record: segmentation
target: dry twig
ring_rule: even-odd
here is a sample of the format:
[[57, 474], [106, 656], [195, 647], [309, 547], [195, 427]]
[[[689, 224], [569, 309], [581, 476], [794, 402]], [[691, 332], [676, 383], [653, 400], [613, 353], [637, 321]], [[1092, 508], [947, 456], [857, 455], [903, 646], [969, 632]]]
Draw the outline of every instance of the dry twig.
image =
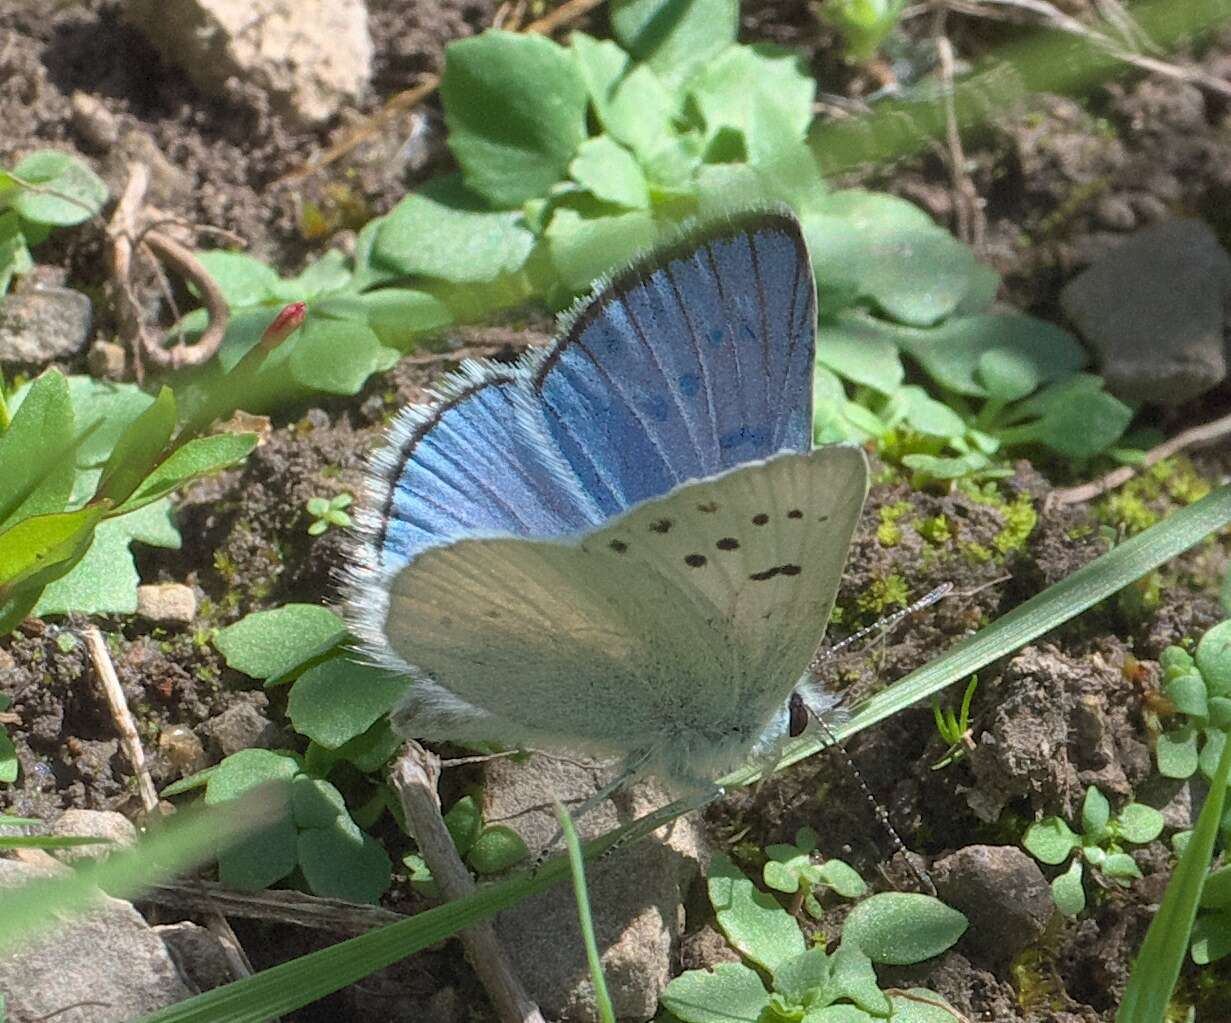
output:
[[939, 5], [933, 11], [932, 34], [939, 58], [946, 126], [947, 161], [953, 189], [957, 232], [959, 238], [979, 252], [982, 248], [986, 224], [982, 209], [982, 201], [966, 169], [966, 160], [959, 130], [954, 97], [955, 83], [955, 63], [952, 45], [945, 31], [946, 8]]
[[[146, 221], [145, 197], [149, 182], [149, 169], [143, 164], [134, 162], [129, 165], [129, 180], [108, 227], [112, 248], [112, 276], [120, 334], [132, 353], [137, 380], [142, 380], [146, 363], [165, 371], [204, 364], [215, 354], [225, 334], [229, 316], [228, 304], [212, 277], [191, 251], [157, 226], [159, 220]], [[154, 337], [144, 322], [142, 306], [134, 288], [135, 259], [139, 254], [169, 267], [197, 288], [208, 316], [207, 327], [194, 344], [164, 348], [161, 338]]]
[[[401, 801], [408, 825], [442, 895], [450, 901], [463, 898], [477, 889], [460, 857], [442, 818], [437, 787], [440, 769], [439, 759], [414, 742], [408, 742], [391, 770], [390, 780]], [[536, 1004], [529, 998], [516, 975], [490, 920], [461, 931], [460, 935], [471, 963], [504, 1023], [543, 1023], [543, 1018]]]
[[1146, 468], [1189, 447], [1208, 445], [1231, 434], [1231, 413], [1224, 416], [1185, 430], [1150, 450], [1138, 466], [1123, 466], [1106, 474], [1098, 479], [1078, 486], [1053, 491], [1045, 498], [1044, 509], [1087, 502], [1125, 484], [1139, 471]]

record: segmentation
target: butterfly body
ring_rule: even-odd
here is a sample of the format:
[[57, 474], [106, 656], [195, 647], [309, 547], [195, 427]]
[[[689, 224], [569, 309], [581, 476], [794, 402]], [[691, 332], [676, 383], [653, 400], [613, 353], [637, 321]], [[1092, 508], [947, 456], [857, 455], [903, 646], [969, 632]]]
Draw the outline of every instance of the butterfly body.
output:
[[843, 445], [811, 450], [811, 385], [816, 297], [798, 225], [786, 213], [758, 212], [694, 234], [603, 284], [578, 310], [555, 345], [513, 367], [470, 363], [433, 404], [404, 413], [377, 465], [349, 602], [357, 628], [375, 659], [416, 678], [394, 719], [397, 730], [413, 737], [556, 748], [636, 761], [678, 790], [698, 789], [751, 756], [771, 755], [791, 728], [788, 701], [820, 642], [867, 488], [863, 452]]

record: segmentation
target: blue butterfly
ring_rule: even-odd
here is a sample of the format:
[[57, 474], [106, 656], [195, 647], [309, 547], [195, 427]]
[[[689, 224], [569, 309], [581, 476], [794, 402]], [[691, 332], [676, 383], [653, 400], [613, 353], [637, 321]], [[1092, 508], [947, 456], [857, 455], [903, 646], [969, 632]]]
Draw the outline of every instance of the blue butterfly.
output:
[[798, 222], [786, 211], [760, 209], [693, 231], [604, 281], [566, 317], [559, 339], [513, 366], [469, 361], [440, 387], [430, 404], [404, 409], [374, 463], [348, 600], [352, 621], [373, 659], [415, 679], [394, 717], [395, 730], [412, 738], [509, 744], [621, 757], [627, 766], [655, 774], [678, 794], [712, 789], [714, 779], [752, 757], [773, 757], [787, 735], [799, 732], [802, 703], [817, 697], [806, 672], [822, 637], [867, 489], [867, 460], [855, 446], [811, 447], [816, 298], [808, 254]]

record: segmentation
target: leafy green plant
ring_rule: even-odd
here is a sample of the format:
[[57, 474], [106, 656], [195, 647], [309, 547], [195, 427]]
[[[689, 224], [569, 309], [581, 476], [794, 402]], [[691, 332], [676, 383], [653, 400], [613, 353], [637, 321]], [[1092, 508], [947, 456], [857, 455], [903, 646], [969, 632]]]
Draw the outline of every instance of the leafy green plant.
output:
[[331, 527], [348, 528], [351, 524], [351, 518], [345, 511], [353, 502], [353, 494], [343, 492], [330, 499], [318, 496], [310, 497], [306, 504], [306, 511], [313, 520], [310, 524], [307, 531], [309, 535], [318, 536], [324, 533]]
[[726, 856], [716, 855], [706, 883], [720, 930], [751, 965], [723, 963], [711, 970], [687, 971], [669, 982], [661, 998], [661, 1005], [683, 1023], [715, 1023], [737, 1019], [751, 1019], [871, 1021], [886, 1017], [916, 1023], [952, 1021], [952, 1012], [938, 995], [922, 990], [888, 993], [880, 989], [873, 964], [907, 965], [935, 956], [952, 946], [966, 929], [966, 917], [932, 897], [905, 893], [873, 894], [854, 908], [844, 922], [841, 944], [830, 954], [820, 947], [809, 947], [796, 921], [771, 896], [757, 889]]
[[1155, 754], [1160, 774], [1166, 777], [1182, 779], [1189, 778], [1199, 770], [1207, 779], [1212, 778], [1231, 724], [1231, 621], [1225, 621], [1207, 631], [1198, 645], [1195, 658], [1179, 646], [1167, 647], [1159, 657], [1163, 672], [1163, 692], [1173, 703], [1180, 722], [1156, 737]]
[[[466, 796], [454, 803], [443, 819], [460, 857], [479, 875], [492, 875], [500, 873], [525, 860], [530, 852], [518, 833], [506, 825], [485, 825], [474, 797]], [[403, 858], [403, 862], [410, 870], [411, 881], [427, 894], [435, 895], [436, 891], [430, 870], [421, 855], [411, 852]]]
[[34, 264], [29, 248], [44, 241], [53, 228], [77, 225], [99, 213], [108, 196], [106, 185], [81, 161], [67, 154], [52, 150], [39, 150], [29, 154], [10, 170], [0, 169], [0, 298], [6, 293], [14, 276], [28, 272]]
[[293, 754], [262, 749], [246, 749], [231, 755], [215, 766], [166, 788], [163, 795], [177, 795], [204, 786], [204, 804], [212, 807], [232, 801], [262, 784], [275, 783], [280, 796], [257, 833], [218, 851], [219, 879], [226, 885], [243, 890], [259, 890], [297, 874], [314, 894], [374, 903], [391, 883], [391, 864], [381, 845], [355, 825], [340, 791], [326, 780], [306, 773], [302, 760]]
[[0, 636], [12, 630], [28, 613], [135, 611], [137, 575], [128, 546], [133, 540], [173, 547], [181, 540], [169, 517], [168, 494], [192, 480], [242, 461], [256, 444], [256, 435], [225, 433], [197, 438], [177, 430], [177, 401], [169, 387], [152, 396], [131, 385], [112, 384], [49, 370], [11, 395], [0, 394], [0, 478], [6, 482], [0, 497]]
[[1129, 803], [1113, 816], [1108, 799], [1094, 786], [1089, 786], [1083, 802], [1080, 834], [1075, 833], [1061, 817], [1052, 816], [1032, 824], [1023, 838], [1023, 847], [1042, 863], [1055, 866], [1073, 857], [1069, 868], [1053, 880], [1051, 886], [1057, 907], [1068, 916], [1076, 916], [1084, 910], [1086, 902], [1083, 862], [1088, 864], [1102, 876], [1122, 886], [1128, 886], [1132, 880], [1142, 876], [1134, 860], [1123, 848], [1125, 844], [1144, 844], [1158, 837], [1164, 826], [1162, 815], [1156, 810], [1143, 804]]
[[1192, 960], [1199, 965], [1207, 965], [1231, 954], [1231, 865], [1225, 865], [1207, 875], [1203, 886], [1199, 903], [1200, 908], [1193, 927], [1191, 947]]
[[846, 46], [846, 56], [855, 61], [865, 61], [872, 58], [885, 38], [896, 26], [902, 12], [906, 6], [906, 0], [829, 0], [817, 9], [821, 17], [842, 32]]
[[[1025, 315], [977, 313], [956, 316], [937, 326], [921, 330], [848, 310], [821, 327], [824, 344], [818, 346], [817, 407], [813, 434], [818, 443], [876, 440], [885, 455], [926, 479], [989, 478], [1011, 474], [1006, 459], [1014, 450], [1042, 450], [1078, 463], [1113, 452], [1133, 416], [1133, 410], [1104, 391], [1101, 377], [1079, 372], [1088, 357], [1076, 338], [1048, 323]], [[939, 401], [918, 385], [906, 384], [905, 355], [932, 380]], [[840, 381], [855, 385], [854, 396], [848, 399]]]
[[932, 765], [932, 770], [940, 770], [964, 758], [970, 749], [971, 720], [970, 711], [971, 703], [978, 684], [978, 676], [972, 676], [964, 692], [959, 711], [955, 714], [951, 708], [942, 708], [937, 700], [933, 700], [932, 706], [937, 732], [948, 745], [948, 749], [936, 763]]
[[857, 898], [866, 893], [866, 884], [854, 869], [841, 860], [832, 859], [819, 863], [814, 862], [813, 854], [817, 847], [817, 834], [811, 827], [803, 827], [796, 832], [794, 844], [776, 844], [768, 846], [765, 851], [768, 859], [763, 868], [763, 881], [770, 889], [794, 896], [789, 910], [793, 916], [801, 906], [815, 919], [821, 919], [822, 909], [816, 895], [816, 888], [829, 888], [845, 898]]

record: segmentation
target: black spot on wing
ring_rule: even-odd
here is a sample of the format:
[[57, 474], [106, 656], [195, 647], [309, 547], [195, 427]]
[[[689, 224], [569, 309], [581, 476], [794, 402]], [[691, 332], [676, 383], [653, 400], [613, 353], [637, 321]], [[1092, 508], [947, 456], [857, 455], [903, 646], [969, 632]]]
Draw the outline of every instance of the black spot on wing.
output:
[[800, 519], [804, 516], [802, 510], [798, 509], [792, 509], [787, 513], [787, 517], [791, 519]]
[[670, 519], [663, 518], [655, 521], [649, 527], [651, 531], [661, 534], [666, 534], [671, 529], [673, 524]]
[[751, 520], [754, 525], [761, 526], [767, 524], [769, 521], [769, 516], [765, 513], [758, 513]]
[[706, 514], [716, 513], [719, 509], [717, 502], [710, 501], [708, 502], [696, 505], [697, 511]]
[[772, 567], [759, 572], [750, 574], [748, 578], [754, 581], [766, 581], [779, 575], [790, 576], [798, 576], [802, 571], [801, 566], [794, 564], [785, 564]]
[[608, 544], [610, 550], [618, 554], [622, 554], [626, 552], [628, 548], [628, 544], [621, 540], [615, 539]]
[[739, 549], [740, 545], [739, 541], [733, 537], [725, 537], [720, 539], [716, 543], [716, 547], [721, 550], [728, 551]]
[[707, 559], [703, 554], [696, 553], [685, 556], [684, 561], [689, 567], [698, 568], [702, 567], [707, 563]]

